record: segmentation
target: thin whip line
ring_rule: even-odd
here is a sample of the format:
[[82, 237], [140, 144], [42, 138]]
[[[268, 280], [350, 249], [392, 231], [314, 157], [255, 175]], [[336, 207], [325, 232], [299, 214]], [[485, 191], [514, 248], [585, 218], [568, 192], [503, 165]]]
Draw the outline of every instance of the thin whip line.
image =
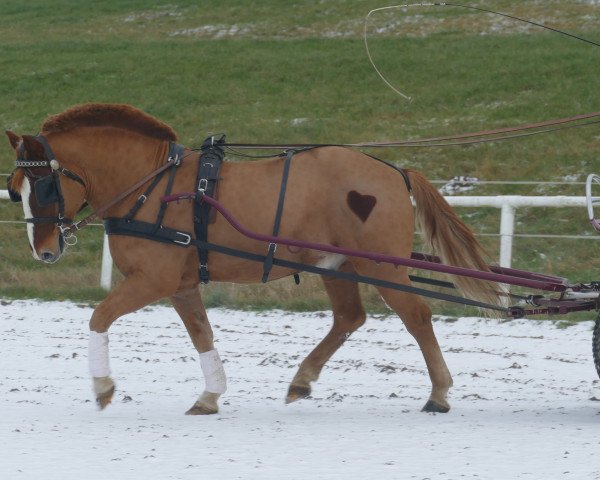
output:
[[551, 31], [589, 44], [600, 48], [600, 44], [585, 38], [542, 24], [533, 21], [520, 18], [515, 16], [482, 8], [473, 6], [469, 6], [444, 2], [439, 4], [431, 4], [437, 6], [452, 6], [475, 10], [494, 14], [519, 21], [532, 25], [546, 29]]
[[388, 81], [376, 65], [373, 59], [368, 43], [368, 22], [371, 15], [376, 12], [393, 9], [416, 7], [438, 7], [449, 6], [463, 8], [492, 14], [515, 20], [538, 27], [569, 37], [600, 48], [600, 44], [585, 38], [548, 26], [529, 20], [523, 19], [515, 16], [478, 7], [445, 2], [435, 3], [430, 3], [422, 2], [419, 3], [396, 5], [372, 9], [365, 18], [363, 34], [363, 38], [368, 59], [376, 72], [386, 85], [396, 93], [410, 102], [413, 98], [401, 92]]
[[367, 15], [365, 19], [364, 26], [364, 33], [363, 37], [367, 55], [370, 62], [372, 66], [376, 72], [386, 85], [399, 95], [409, 101], [413, 100], [412, 98], [401, 92], [392, 85], [385, 77], [378, 68], [375, 63], [372, 57], [368, 43], [368, 22], [369, 18], [372, 14], [376, 12], [385, 10], [405, 7], [418, 6], [432, 6], [435, 4], [428, 4], [420, 3], [418, 4], [412, 4], [383, 7], [371, 10]]

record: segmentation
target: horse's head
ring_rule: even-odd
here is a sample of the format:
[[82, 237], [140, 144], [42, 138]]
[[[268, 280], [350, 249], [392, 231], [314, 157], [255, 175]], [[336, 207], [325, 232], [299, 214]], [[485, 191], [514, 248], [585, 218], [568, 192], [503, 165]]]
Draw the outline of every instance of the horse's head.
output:
[[22, 202], [30, 246], [35, 259], [48, 263], [55, 263], [61, 256], [65, 247], [65, 232], [75, 215], [85, 203], [85, 185], [81, 177], [61, 165], [60, 160], [56, 159], [48, 142], [42, 135], [34, 136], [27, 135], [19, 136], [7, 130], [10, 143], [16, 154], [16, 168], [8, 178], [8, 190], [12, 202]]

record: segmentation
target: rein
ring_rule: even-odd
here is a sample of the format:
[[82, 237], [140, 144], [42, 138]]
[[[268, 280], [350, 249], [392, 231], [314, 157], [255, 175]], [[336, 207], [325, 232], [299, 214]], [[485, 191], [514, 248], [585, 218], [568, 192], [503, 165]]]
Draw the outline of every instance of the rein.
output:
[[[574, 128], [588, 126], [600, 123], [600, 111], [557, 119], [515, 126], [460, 134], [426, 138], [383, 142], [335, 143], [306, 144], [296, 143], [281, 144], [251, 143], [228, 143], [223, 146], [227, 148], [252, 149], [270, 149], [287, 150], [297, 148], [315, 148], [329, 146], [336, 146], [352, 148], [434, 147], [440, 147], [493, 142], [552, 132], [569, 128]], [[49, 160], [39, 161], [27, 161], [22, 158], [17, 159], [17, 167], [49, 167], [57, 189], [59, 208], [59, 217], [28, 219], [32, 223], [56, 223], [60, 229], [65, 238], [72, 237], [77, 232], [102, 215], [112, 207], [130, 195], [146, 183], [174, 165], [178, 165], [183, 158], [173, 153], [173, 143], [170, 147], [169, 155], [165, 164], [150, 173], [108, 202], [78, 222], [64, 218], [61, 206], [62, 195], [56, 175], [59, 173], [85, 186], [81, 178], [58, 164], [46, 139], [39, 135], [37, 138], [43, 145]], [[578, 123], [586, 120], [590, 120], [583, 123]]]
[[[600, 111], [541, 122], [453, 135], [416, 139], [381, 142], [337, 143], [304, 144], [298, 143], [278, 144], [254, 143], [228, 143], [223, 146], [227, 148], [252, 149], [275, 149], [314, 148], [330, 146], [336, 146], [352, 148], [440, 147], [493, 142], [552, 132], [569, 128], [574, 128], [588, 126], [600, 123]], [[70, 237], [106, 212], [146, 183], [172, 166], [174, 162], [179, 162], [184, 158], [172, 154], [172, 144], [167, 162], [141, 179], [130, 187], [77, 223], [60, 216], [55, 219], [32, 219], [33, 223], [55, 220], [60, 224], [61, 231], [65, 238]], [[80, 178], [63, 168], [58, 168], [58, 172], [83, 184]], [[32, 162], [30, 166], [47, 166], [52, 168], [52, 161]], [[49, 148], [48, 142], [42, 142], [45, 148]], [[591, 120], [583, 123], [578, 123], [586, 120]], [[26, 166], [24, 163], [16, 166]], [[68, 227], [63, 226], [67, 222]]]
[[[228, 143], [226, 147], [231, 147], [243, 149], [281, 149], [335, 146], [354, 148], [416, 147], [442, 147], [495, 142], [547, 133], [573, 128], [588, 126], [598, 124], [600, 120], [592, 120], [600, 118], [600, 112], [593, 112], [587, 114], [583, 114], [546, 121], [496, 129], [492, 129], [453, 135], [415, 139], [380, 142], [340, 143], [307, 144], [297, 143], [277, 144], [255, 143]], [[581, 123], [577, 123], [585, 120], [591, 120]]]

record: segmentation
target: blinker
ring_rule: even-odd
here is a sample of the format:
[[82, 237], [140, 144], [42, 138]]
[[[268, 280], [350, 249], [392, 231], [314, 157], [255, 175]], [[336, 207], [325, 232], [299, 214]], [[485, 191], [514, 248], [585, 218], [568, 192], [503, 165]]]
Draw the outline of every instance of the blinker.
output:
[[47, 206], [59, 202], [59, 196], [55, 178], [53, 174], [42, 177], [34, 182], [34, 190], [37, 202], [39, 206]]

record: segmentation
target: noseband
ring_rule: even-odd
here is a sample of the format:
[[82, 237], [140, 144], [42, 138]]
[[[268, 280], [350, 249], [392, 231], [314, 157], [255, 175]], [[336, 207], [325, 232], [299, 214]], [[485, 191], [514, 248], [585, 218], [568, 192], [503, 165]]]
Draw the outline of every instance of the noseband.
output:
[[[85, 188], [85, 183], [79, 176], [60, 165], [44, 135], [39, 134], [33, 138], [44, 147], [44, 159], [25, 159], [25, 147], [23, 142], [19, 148], [17, 159], [15, 163], [16, 168], [25, 168], [27, 178], [34, 180], [34, 191], [36, 199], [38, 205], [43, 207], [58, 204], [58, 216], [52, 216], [25, 218], [26, 223], [39, 224], [54, 224], [60, 229], [62, 239], [69, 225], [73, 224], [73, 220], [65, 217], [65, 204], [59, 178], [59, 174], [77, 182]], [[21, 195], [9, 187], [14, 173], [7, 180], [10, 199], [14, 202], [22, 202]], [[48, 169], [41, 174], [34, 174], [30, 168]], [[71, 236], [67, 234], [63, 240]]]

